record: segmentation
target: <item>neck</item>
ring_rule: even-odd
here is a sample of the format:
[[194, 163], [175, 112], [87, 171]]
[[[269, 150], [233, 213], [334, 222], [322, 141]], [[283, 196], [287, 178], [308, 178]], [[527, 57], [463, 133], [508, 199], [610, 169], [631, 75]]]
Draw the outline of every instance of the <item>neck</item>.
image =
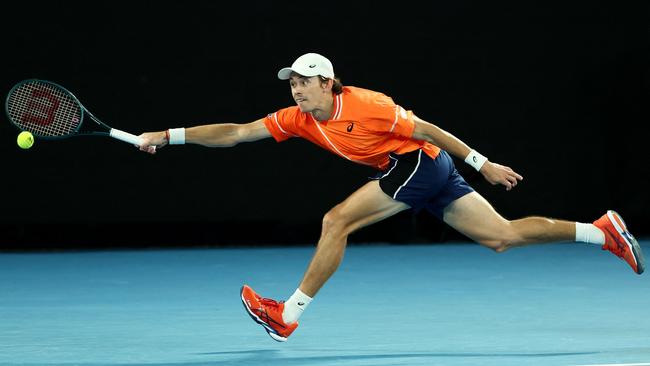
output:
[[322, 103], [317, 107], [311, 112], [312, 116], [318, 121], [325, 121], [329, 119], [332, 113], [334, 106], [334, 98], [332, 94], [327, 94], [324, 98]]

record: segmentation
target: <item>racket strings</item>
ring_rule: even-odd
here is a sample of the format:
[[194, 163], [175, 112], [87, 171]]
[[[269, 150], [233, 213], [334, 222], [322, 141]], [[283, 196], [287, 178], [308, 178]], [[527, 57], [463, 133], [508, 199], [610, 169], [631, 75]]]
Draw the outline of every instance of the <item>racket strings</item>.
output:
[[26, 130], [38, 136], [52, 137], [68, 135], [76, 131], [81, 123], [81, 108], [76, 99], [65, 90], [55, 85], [40, 81], [29, 81], [14, 89], [8, 99], [7, 106], [9, 116], [21, 129]]

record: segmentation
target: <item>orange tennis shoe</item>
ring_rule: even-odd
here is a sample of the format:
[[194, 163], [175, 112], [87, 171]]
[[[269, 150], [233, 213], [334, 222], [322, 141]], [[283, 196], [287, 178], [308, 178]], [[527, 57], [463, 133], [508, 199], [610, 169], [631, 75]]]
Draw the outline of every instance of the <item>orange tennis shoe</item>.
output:
[[263, 298], [256, 293], [248, 286], [244, 285], [241, 289], [241, 299], [246, 310], [252, 319], [263, 327], [272, 338], [279, 342], [285, 342], [289, 336], [298, 326], [298, 322], [287, 324], [283, 321], [282, 315], [284, 308], [284, 302], [279, 302], [267, 298]]
[[641, 248], [636, 240], [628, 230], [621, 216], [614, 211], [609, 210], [601, 217], [592, 223], [604, 232], [605, 236], [605, 243], [602, 247], [603, 250], [608, 250], [627, 262], [638, 275], [644, 272], [644, 257]]

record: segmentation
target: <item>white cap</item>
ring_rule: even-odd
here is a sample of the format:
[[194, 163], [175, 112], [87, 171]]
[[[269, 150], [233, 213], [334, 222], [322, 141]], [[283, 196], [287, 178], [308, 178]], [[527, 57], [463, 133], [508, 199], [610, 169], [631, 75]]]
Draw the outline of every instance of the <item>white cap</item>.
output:
[[278, 72], [278, 78], [282, 80], [288, 80], [292, 72], [294, 72], [303, 76], [310, 77], [318, 75], [328, 78], [334, 78], [334, 73], [332, 63], [325, 57], [316, 53], [307, 53], [297, 58], [294, 62], [291, 67], [285, 67]]

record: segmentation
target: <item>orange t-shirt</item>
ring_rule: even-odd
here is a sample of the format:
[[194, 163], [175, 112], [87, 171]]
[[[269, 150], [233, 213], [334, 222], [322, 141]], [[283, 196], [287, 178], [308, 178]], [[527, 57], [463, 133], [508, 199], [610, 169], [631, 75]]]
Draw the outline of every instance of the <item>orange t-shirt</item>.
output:
[[336, 154], [354, 162], [371, 166], [382, 171], [389, 166], [389, 153], [403, 154], [420, 148], [434, 160], [438, 155], [441, 149], [431, 143], [411, 139], [415, 126], [412, 111], [408, 111], [395, 104], [391, 98], [381, 93], [356, 87], [344, 87], [342, 93], [334, 96], [334, 106], [332, 114], [328, 120], [317, 122], [310, 113], [302, 113], [298, 106], [285, 108], [267, 116], [263, 122], [276, 141], [280, 142], [292, 137], [302, 137]]

